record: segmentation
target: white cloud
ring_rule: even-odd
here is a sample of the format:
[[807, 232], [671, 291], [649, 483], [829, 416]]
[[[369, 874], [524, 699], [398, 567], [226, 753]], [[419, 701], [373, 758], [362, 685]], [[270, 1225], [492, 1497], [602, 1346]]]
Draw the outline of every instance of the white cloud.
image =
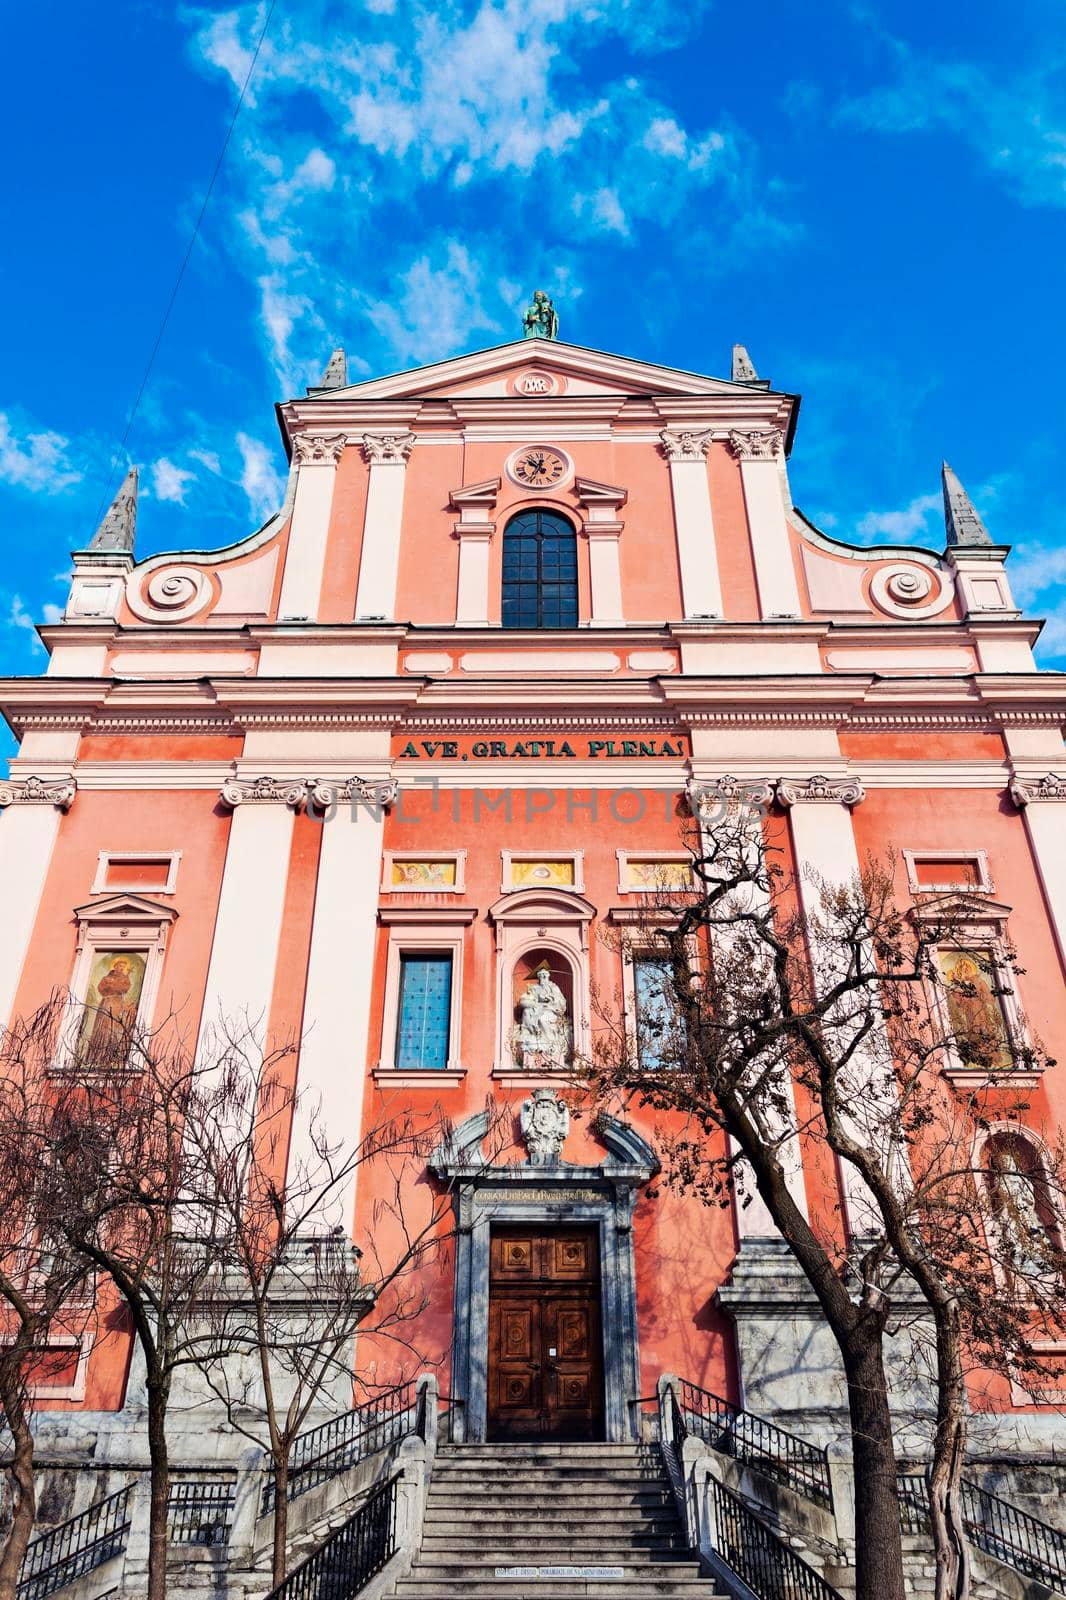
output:
[[198, 462], [214, 475], [220, 475], [222, 470], [220, 457], [216, 452], [205, 449], [190, 449], [188, 453], [189, 458]]
[[64, 608], [51, 602], [46, 602], [42, 609], [43, 621], [47, 624], [56, 624], [62, 621], [64, 614]]
[[1002, 67], [993, 72], [971, 62], [921, 56], [903, 41], [884, 32], [864, 13], [860, 16], [890, 57], [893, 71], [889, 81], [841, 104], [838, 114], [842, 120], [883, 133], [908, 133], [942, 128], [956, 135], [972, 148], [988, 172], [1000, 177], [1023, 204], [1066, 206], [1066, 106], [1060, 90], [1061, 61], [1050, 51], [1034, 70], [1012, 73]]
[[280, 508], [284, 492], [283, 482], [274, 465], [270, 451], [262, 442], [240, 431], [235, 438], [242, 462], [240, 483], [254, 515], [263, 522]]
[[1007, 568], [1013, 594], [1020, 605], [1027, 606], [1048, 589], [1066, 582], [1066, 547], [1060, 544], [1052, 547], [1022, 545], [1013, 555]]
[[151, 464], [151, 493], [159, 500], [173, 503], [184, 506], [186, 485], [196, 481], [196, 475], [190, 470], [180, 467], [165, 456]]
[[30, 637], [33, 649], [39, 653], [43, 648], [36, 632], [36, 623], [24, 606], [19, 594], [14, 594], [11, 598], [6, 623], [8, 627], [27, 632]]
[[881, 538], [901, 542], [912, 542], [927, 533], [930, 516], [934, 511], [942, 509], [943, 501], [940, 493], [917, 496], [903, 509], [886, 511], [869, 511], [858, 520], [857, 533], [864, 538]]
[[21, 438], [16, 436], [9, 413], [0, 412], [0, 480], [36, 493], [55, 494], [82, 481], [84, 473], [71, 462], [68, 454], [70, 442], [66, 436], [52, 431], [35, 429], [32, 423], [26, 423]]
[[470, 251], [455, 238], [436, 242], [431, 251], [417, 259], [400, 279], [398, 290], [390, 299], [367, 302], [369, 317], [401, 362], [424, 363], [444, 356], [463, 346], [476, 333], [500, 334], [500, 325], [485, 305], [482, 274]]
[[[536, 280], [565, 273], [585, 238], [629, 248], [643, 230], [699, 222], [703, 192], [715, 188], [715, 266], [741, 251], [778, 249], [791, 230], [776, 217], [781, 190], [764, 177], [755, 143], [731, 126], [694, 125], [636, 70], [613, 40], [638, 51], [675, 47], [708, 7], [700, 0], [680, 18], [667, 0], [413, 0], [401, 8], [386, 0], [351, 9], [305, 0], [299, 28], [279, 17], [255, 69], [256, 104], [229, 159], [236, 190], [233, 258], [259, 289], [262, 331], [279, 383], [290, 394], [318, 377], [332, 341], [343, 339], [373, 358], [372, 366], [454, 353], [473, 332], [517, 330], [517, 322], [502, 322], [503, 299], [479, 284], [520, 281], [524, 298]], [[241, 82], [262, 7], [201, 18], [194, 46], [203, 65]], [[477, 267], [478, 289], [447, 254], [448, 246], [425, 242], [426, 220], [444, 216], [448, 235]], [[419, 284], [437, 296], [434, 306], [413, 304]], [[355, 317], [370, 319], [373, 337], [361, 341]]]

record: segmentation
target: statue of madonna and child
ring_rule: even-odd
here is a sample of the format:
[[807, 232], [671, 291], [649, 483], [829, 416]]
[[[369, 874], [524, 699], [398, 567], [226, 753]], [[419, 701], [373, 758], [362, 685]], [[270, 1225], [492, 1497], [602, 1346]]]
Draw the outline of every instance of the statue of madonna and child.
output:
[[572, 1042], [572, 1034], [566, 997], [554, 981], [546, 964], [542, 964], [529, 978], [519, 1000], [520, 1019], [515, 1034], [516, 1055], [527, 1069], [564, 1067], [569, 1061]]

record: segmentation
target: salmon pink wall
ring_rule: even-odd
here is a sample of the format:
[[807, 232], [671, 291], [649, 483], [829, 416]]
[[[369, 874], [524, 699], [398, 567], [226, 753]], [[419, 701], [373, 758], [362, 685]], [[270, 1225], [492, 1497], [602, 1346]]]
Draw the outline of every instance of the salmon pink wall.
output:
[[[616, 849], [684, 851], [679, 798], [645, 790], [646, 817], [630, 826], [612, 820], [609, 809], [610, 789], [599, 790], [600, 820], [594, 825], [575, 803], [591, 798], [589, 790], [575, 793], [574, 819], [566, 824], [566, 791], [554, 790], [555, 810], [527, 818], [525, 791], [512, 791], [511, 823], [500, 813], [475, 819], [473, 792], [441, 790], [436, 810], [429, 792], [405, 791], [402, 809], [386, 818], [384, 846], [387, 850], [467, 849], [464, 895], [383, 895], [381, 903], [392, 907], [475, 906], [479, 914], [465, 934], [461, 1053], [467, 1076], [460, 1085], [390, 1090], [386, 1082], [367, 1077], [363, 1132], [409, 1104], [425, 1116], [442, 1115], [457, 1123], [484, 1107], [486, 1097], [516, 1107], [529, 1091], [502, 1087], [490, 1077], [496, 1042], [496, 954], [494, 930], [485, 913], [501, 895], [501, 851], [583, 850], [584, 897], [598, 909], [589, 934], [592, 981], [612, 1008], [622, 984], [619, 954], [601, 935], [610, 907], [632, 908], [639, 897], [619, 895]], [[643, 1380], [652, 1387], [659, 1370], [677, 1370], [719, 1392], [734, 1393], [734, 1370], [730, 1324], [712, 1305], [714, 1290], [725, 1279], [736, 1248], [730, 1213], [664, 1193], [639, 1200], [634, 1226]], [[442, 1277], [435, 1268], [426, 1277], [427, 1308], [407, 1335], [423, 1357], [442, 1360], [451, 1341], [452, 1257]], [[355, 1236], [383, 1239], [381, 1209], [386, 1189], [368, 1173], [359, 1188]], [[380, 1057], [388, 928], [379, 930], [368, 1060], [372, 1069]], [[601, 1162], [604, 1150], [585, 1122], [575, 1120], [565, 1151], [568, 1160]], [[402, 1363], [383, 1341], [365, 1340], [363, 1356], [381, 1363], [377, 1374], [400, 1372]], [[635, 1125], [654, 1143], [656, 1128], [648, 1113], [633, 1112]], [[498, 1155], [500, 1161], [526, 1158], [513, 1128], [514, 1148]], [[627, 795], [618, 810], [636, 809], [636, 801]], [[532, 804], [544, 804], [539, 791]]]
[[350, 622], [354, 616], [370, 469], [361, 449], [350, 447], [343, 450], [336, 470], [318, 619], [326, 623]]
[[725, 618], [739, 621], [758, 620], [760, 612], [740, 465], [725, 443], [712, 443], [707, 458], [715, 541]]

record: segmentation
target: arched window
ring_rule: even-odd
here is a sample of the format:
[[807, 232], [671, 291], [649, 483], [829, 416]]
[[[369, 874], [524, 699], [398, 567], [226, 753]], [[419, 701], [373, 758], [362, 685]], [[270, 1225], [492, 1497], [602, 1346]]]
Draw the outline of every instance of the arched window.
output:
[[533, 509], [513, 517], [504, 531], [502, 599], [502, 625], [506, 628], [573, 628], [578, 623], [576, 540], [573, 528], [562, 516], [547, 510]]

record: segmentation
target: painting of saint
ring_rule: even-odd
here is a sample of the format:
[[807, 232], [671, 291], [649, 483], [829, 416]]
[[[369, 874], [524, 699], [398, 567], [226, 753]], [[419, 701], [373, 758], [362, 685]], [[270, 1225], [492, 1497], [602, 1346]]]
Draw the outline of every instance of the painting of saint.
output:
[[685, 890], [692, 888], [692, 875], [689, 863], [682, 861], [668, 861], [649, 859], [641, 860], [627, 859], [626, 864], [625, 879], [626, 887], [641, 890]]
[[144, 953], [130, 951], [96, 953], [90, 974], [85, 999], [85, 1010], [79, 1041], [79, 1055], [83, 1064], [104, 1067], [122, 1067], [127, 1064], [142, 993], [145, 965]]
[[456, 864], [454, 860], [437, 861], [419, 860], [394, 860], [392, 864], [392, 886], [399, 889], [423, 890], [437, 888], [452, 888], [456, 881]]
[[943, 949], [938, 954], [939, 967], [945, 986], [949, 1020], [958, 1053], [964, 1062], [994, 1070], [1008, 1070], [1013, 1065], [1007, 1027], [1001, 1001], [994, 987], [994, 972], [987, 952]]

